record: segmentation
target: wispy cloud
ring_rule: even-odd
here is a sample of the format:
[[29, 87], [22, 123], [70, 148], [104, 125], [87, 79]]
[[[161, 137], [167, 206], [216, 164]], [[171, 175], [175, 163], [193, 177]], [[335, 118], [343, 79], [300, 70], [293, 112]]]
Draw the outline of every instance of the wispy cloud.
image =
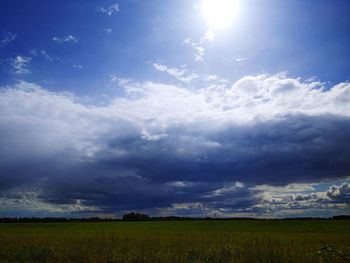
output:
[[216, 35], [213, 31], [209, 30], [209, 32], [208, 30], [200, 40], [199, 42], [202, 43], [206, 41], [209, 41], [210, 42], [215, 40], [216, 36]]
[[17, 35], [13, 33], [9, 32], [4, 32], [2, 36], [2, 39], [0, 41], [0, 48], [7, 46], [8, 44], [16, 39]]
[[111, 28], [108, 28], [104, 29], [104, 32], [108, 34], [111, 34], [112, 33], [112, 29]]
[[190, 82], [195, 79], [199, 77], [197, 74], [192, 73], [188, 74], [187, 71], [188, 70], [175, 68], [173, 67], [171, 68], [163, 64], [157, 63], [153, 63], [153, 67], [157, 70], [161, 72], [165, 72], [169, 74], [171, 76], [175, 77], [177, 80], [185, 82]]
[[219, 80], [218, 76], [216, 75], [205, 75], [204, 78], [206, 81], [214, 81]]
[[110, 74], [110, 83], [113, 84], [117, 83], [119, 86], [123, 86], [124, 87], [130, 83], [131, 83], [133, 82], [129, 79], [124, 78], [120, 77], [115, 74]]
[[56, 36], [52, 38], [53, 41], [60, 44], [65, 43], [78, 43], [79, 41], [80, 40], [76, 37], [72, 35], [68, 35], [64, 37], [56, 37]]
[[109, 16], [113, 15], [115, 13], [120, 11], [120, 8], [118, 3], [116, 3], [106, 8], [102, 7], [98, 8], [98, 10], [99, 12], [107, 14]]
[[19, 74], [17, 75], [24, 74], [29, 74], [30, 72], [29, 68], [28, 67], [32, 59], [31, 57], [21, 56], [19, 55], [12, 59], [10, 59], [10, 61], [13, 71], [14, 74]]
[[62, 59], [60, 57], [56, 57], [51, 55], [46, 51], [43, 49], [32, 49], [31, 48], [30, 53], [33, 57], [41, 57], [50, 62], [57, 61], [62, 62]]
[[200, 62], [204, 61], [204, 57], [205, 51], [204, 47], [200, 45], [201, 44], [188, 38], [184, 40], [184, 43], [190, 45], [195, 51], [195, 61]]
[[234, 60], [237, 60], [235, 61], [239, 63], [247, 61], [249, 59], [245, 57], [238, 57]]
[[204, 60], [205, 50], [205, 46], [210, 42], [214, 41], [216, 37], [215, 33], [209, 30], [198, 40], [200, 41], [196, 41], [192, 39], [188, 38], [184, 40], [184, 43], [189, 45], [194, 49], [195, 53], [195, 61], [199, 62], [203, 62]]

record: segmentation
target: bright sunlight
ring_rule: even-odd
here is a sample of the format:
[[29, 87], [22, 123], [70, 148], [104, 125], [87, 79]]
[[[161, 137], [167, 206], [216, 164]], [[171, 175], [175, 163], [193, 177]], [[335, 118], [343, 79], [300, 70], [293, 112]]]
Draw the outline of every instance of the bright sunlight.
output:
[[237, 0], [203, 0], [201, 7], [202, 12], [207, 22], [212, 29], [225, 29], [229, 27], [232, 23], [238, 14], [239, 10], [239, 4]]

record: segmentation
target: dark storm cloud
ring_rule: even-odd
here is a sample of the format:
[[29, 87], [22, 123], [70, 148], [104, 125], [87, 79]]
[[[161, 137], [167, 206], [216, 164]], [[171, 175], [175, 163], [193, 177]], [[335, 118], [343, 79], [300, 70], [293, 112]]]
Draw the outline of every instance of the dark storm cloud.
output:
[[[350, 173], [350, 126], [349, 105], [346, 99], [350, 85], [340, 84], [327, 91], [317, 88], [318, 83], [300, 83], [299, 80], [260, 76], [243, 78], [228, 89], [190, 91], [167, 85], [148, 83], [125, 88], [130, 97], [117, 98], [108, 105], [99, 107], [80, 103], [78, 98], [68, 94], [52, 93], [32, 84], [22, 83], [13, 88], [3, 89], [0, 95], [0, 106], [3, 113], [0, 119], [0, 156], [0, 187], [4, 199], [12, 199], [18, 189], [32, 191], [37, 200], [46, 204], [70, 206], [72, 210], [85, 211], [89, 208], [105, 212], [122, 210], [168, 208], [177, 204], [196, 203], [210, 209], [220, 209], [227, 211], [249, 208], [261, 201], [251, 189], [257, 185], [285, 186], [291, 183], [310, 183], [346, 178]], [[340, 201], [345, 199], [347, 187], [331, 191], [328, 197], [338, 195]]]
[[[134, 138], [131, 143], [127, 143], [115, 141], [110, 150], [111, 152], [115, 146], [129, 153], [119, 158], [112, 155], [110, 160], [101, 160], [100, 164], [111, 169], [115, 167], [121, 167], [134, 170], [140, 176], [158, 182], [166, 182], [180, 180], [199, 181], [205, 179], [205, 181], [241, 181], [260, 184], [285, 184], [293, 182], [310, 182], [325, 179], [335, 179], [347, 176], [350, 170], [350, 164], [348, 156], [350, 156], [350, 121], [349, 117], [325, 116], [313, 117], [298, 115], [296, 116], [289, 116], [282, 120], [254, 124], [248, 127], [236, 126], [228, 127], [215, 133], [199, 137], [191, 132], [191, 129], [180, 131], [167, 130], [167, 138], [157, 141], [145, 141], [140, 138]], [[209, 142], [215, 142], [218, 146], [210, 147], [202, 146]], [[188, 136], [189, 140], [182, 140], [180, 136]], [[188, 154], [178, 153], [179, 148], [183, 150]]]

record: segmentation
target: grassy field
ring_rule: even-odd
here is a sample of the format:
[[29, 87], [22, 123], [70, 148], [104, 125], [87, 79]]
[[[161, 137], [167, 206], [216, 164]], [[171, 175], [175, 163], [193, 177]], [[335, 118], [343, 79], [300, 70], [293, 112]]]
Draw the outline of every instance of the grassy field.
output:
[[161, 262], [284, 262], [350, 262], [350, 221], [331, 221], [204, 221], [164, 222], [130, 222], [86, 223], [7, 223], [0, 224], [0, 262], [118, 262], [122, 263]]

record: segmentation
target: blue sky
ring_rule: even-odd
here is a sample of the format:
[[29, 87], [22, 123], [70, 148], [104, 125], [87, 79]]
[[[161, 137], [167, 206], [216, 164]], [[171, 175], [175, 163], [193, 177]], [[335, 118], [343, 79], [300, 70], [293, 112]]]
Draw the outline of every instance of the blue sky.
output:
[[[235, 216], [279, 217], [292, 216], [326, 216], [349, 213], [350, 193], [349, 177], [350, 173], [350, 62], [349, 58], [350, 34], [350, 3], [344, 0], [297, 1], [219, 0], [214, 4], [209, 0], [188, 1], [132, 0], [108, 1], [22, 1], [13, 0], [0, 2], [0, 138], [0, 216], [19, 215], [115, 216], [131, 210], [140, 210], [154, 215]], [[235, 3], [228, 13], [230, 21], [223, 26], [217, 24], [223, 16], [220, 6]], [[204, 7], [207, 2], [213, 10], [218, 9], [220, 14], [205, 13]], [[208, 15], [214, 17], [214, 24], [209, 21]]]
[[[201, 44], [205, 51], [203, 63], [195, 63], [192, 48], [184, 43], [185, 38], [198, 42], [209, 29], [200, 11], [200, 1], [119, 1], [119, 11], [110, 15], [96, 11], [100, 8], [107, 8], [113, 5], [114, 1], [62, 1], [58, 2], [38, 1], [1, 1], [1, 27], [3, 35], [9, 32], [16, 34], [16, 39], [1, 50], [2, 64], [2, 72], [0, 80], [3, 85], [14, 80], [14, 76], [10, 74], [5, 60], [19, 55], [31, 57], [30, 49], [44, 50], [51, 56], [61, 60], [47, 61], [42, 57], [33, 57], [30, 67], [32, 74], [20, 77], [28, 81], [41, 82], [45, 80], [53, 82], [49, 88], [55, 90], [67, 89], [84, 94], [106, 92], [100, 88], [107, 83], [109, 74], [115, 73], [124, 77], [140, 80], [154, 80], [163, 79], [149, 66], [152, 61], [160, 61], [172, 67], [179, 67], [185, 64], [195, 72], [203, 74], [215, 74], [234, 81], [248, 74], [287, 72], [292, 76], [305, 78], [314, 77], [335, 83], [349, 79], [349, 70], [348, 49], [350, 38], [348, 32], [350, 25], [347, 15], [350, 9], [347, 1], [320, 1], [316, 4], [312, 1], [241, 1], [239, 17], [228, 30], [216, 32], [216, 41]], [[80, 40], [76, 44], [68, 43], [58, 44], [52, 41], [52, 37], [63, 37], [71, 35]], [[82, 69], [73, 68], [74, 65], [81, 65]], [[247, 59], [243, 62], [236, 62], [241, 58]], [[108, 28], [112, 33], [107, 33]]]

